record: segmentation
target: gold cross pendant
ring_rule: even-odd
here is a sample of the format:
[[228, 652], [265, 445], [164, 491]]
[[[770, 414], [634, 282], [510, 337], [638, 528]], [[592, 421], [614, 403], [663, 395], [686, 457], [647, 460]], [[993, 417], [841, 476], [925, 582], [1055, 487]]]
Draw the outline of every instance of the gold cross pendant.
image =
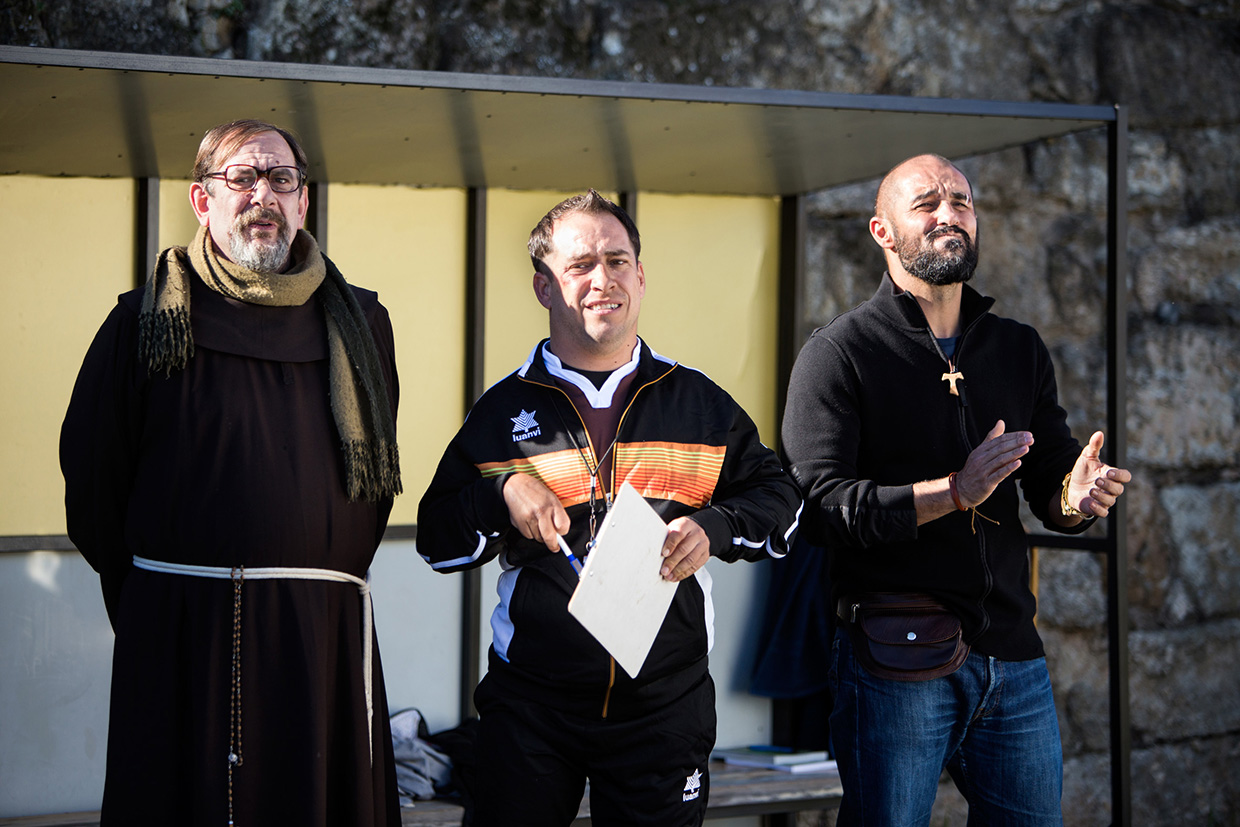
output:
[[941, 375], [941, 379], [950, 383], [949, 391], [951, 395], [958, 396], [960, 395], [955, 382], [963, 380], [963, 374], [958, 371], [947, 372]]

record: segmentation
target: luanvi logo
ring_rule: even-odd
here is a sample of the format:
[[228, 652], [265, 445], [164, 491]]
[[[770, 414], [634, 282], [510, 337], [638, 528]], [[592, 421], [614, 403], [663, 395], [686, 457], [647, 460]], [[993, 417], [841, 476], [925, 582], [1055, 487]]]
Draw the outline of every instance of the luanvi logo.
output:
[[514, 423], [512, 434], [512, 438], [514, 442], [520, 441], [539, 436], [541, 432], [539, 425], [534, 417], [536, 411], [526, 412], [523, 408], [518, 416], [509, 419]]
[[691, 775], [687, 776], [683, 794], [682, 801], [687, 802], [695, 800], [699, 797], [701, 786], [701, 771], [696, 768]]

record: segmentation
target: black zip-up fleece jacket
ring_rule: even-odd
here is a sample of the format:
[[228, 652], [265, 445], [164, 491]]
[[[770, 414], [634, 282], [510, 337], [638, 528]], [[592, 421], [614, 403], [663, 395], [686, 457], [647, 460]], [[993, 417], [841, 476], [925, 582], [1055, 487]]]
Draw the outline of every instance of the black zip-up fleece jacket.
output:
[[[1083, 532], [1090, 520], [1068, 531], [1048, 520], [1047, 509], [1082, 449], [1067, 428], [1065, 411], [1059, 406], [1051, 355], [1033, 327], [990, 314], [993, 300], [964, 285], [962, 330], [951, 365], [963, 375], [959, 396], [951, 395], [944, 375], [950, 368], [914, 296], [902, 293], [886, 273], [873, 298], [814, 332], [798, 356], [792, 373], [781, 439], [790, 468], [807, 501], [802, 525], [808, 540], [828, 549], [834, 603], [840, 595], [868, 591], [919, 591], [937, 596], [961, 617], [967, 641], [983, 654], [1017, 662], [1041, 656], [1044, 649], [1033, 623], [1036, 602], [1031, 592], [1027, 537], [1020, 522], [1017, 480], [1033, 513], [1050, 530], [1067, 533]], [[1035, 441], [1020, 468], [976, 508], [987, 519], [956, 511], [918, 527], [912, 489], [916, 482], [944, 477], [963, 467], [969, 454], [1001, 418], [1007, 431], [1031, 431]]]
[[[565, 392], [558, 387], [543, 358], [544, 339], [521, 368], [492, 387], [478, 401], [443, 456], [431, 484], [418, 506], [418, 552], [436, 571], [449, 572], [480, 566], [498, 556], [504, 569], [499, 584], [500, 604], [492, 618], [493, 645], [489, 654], [489, 677], [511, 691], [584, 714], [624, 719], [676, 699], [707, 673], [707, 651], [713, 638], [709, 575], [703, 570], [680, 583], [666, 618], [638, 677], [630, 678], [566, 609], [579, 578], [564, 556], [524, 537], [511, 525], [501, 489], [511, 473], [524, 472], [539, 478], [562, 500], [572, 524], [565, 538], [576, 556], [584, 560], [589, 536], [589, 472], [606, 446], [593, 446], [581, 418]], [[701, 373], [662, 358], [639, 341], [640, 356], [618, 428], [608, 489], [614, 493], [627, 480], [667, 522], [686, 514], [700, 524], [710, 539], [711, 555], [729, 562], [785, 556], [790, 545], [801, 506], [800, 494], [775, 453], [762, 444], [752, 420], [729, 395]]]

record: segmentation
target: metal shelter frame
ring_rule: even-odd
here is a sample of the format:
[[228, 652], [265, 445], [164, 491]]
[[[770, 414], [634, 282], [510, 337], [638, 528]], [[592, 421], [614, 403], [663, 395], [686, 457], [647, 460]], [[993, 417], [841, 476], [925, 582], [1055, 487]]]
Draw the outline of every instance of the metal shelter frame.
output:
[[[185, 179], [204, 127], [249, 115], [288, 124], [299, 133], [311, 159], [312, 211], [307, 223], [326, 248], [328, 183], [360, 183], [459, 188], [467, 191], [466, 237], [465, 408], [483, 391], [486, 197], [489, 188], [577, 190], [590, 186], [618, 191], [627, 210], [636, 211], [638, 192], [778, 196], [781, 200], [777, 410], [782, 412], [784, 389], [801, 342], [797, 332], [804, 314], [805, 196], [810, 192], [878, 176], [902, 159], [929, 149], [955, 159], [1101, 127], [1107, 131], [1106, 394], [1108, 452], [1114, 465], [1126, 465], [1127, 271], [1127, 111], [1121, 106], [959, 100], [499, 76], [204, 59], [0, 46], [0, 174], [133, 178], [138, 189], [135, 282], [143, 282], [157, 255], [159, 179]], [[1121, 499], [1108, 518], [1106, 537], [1084, 538], [1037, 534], [1029, 539], [1036, 546], [1092, 551], [1106, 557], [1112, 823], [1131, 825], [1126, 499]], [[467, 712], [478, 676], [481, 582], [476, 570], [464, 577], [461, 709]], [[0, 536], [0, 553], [74, 549], [64, 535]], [[388, 539], [415, 538], [416, 526], [390, 526]]]

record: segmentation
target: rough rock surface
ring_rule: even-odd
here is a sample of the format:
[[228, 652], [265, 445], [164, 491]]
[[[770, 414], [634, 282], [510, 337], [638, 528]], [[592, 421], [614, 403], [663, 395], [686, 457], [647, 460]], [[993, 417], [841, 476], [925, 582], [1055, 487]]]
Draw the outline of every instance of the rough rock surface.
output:
[[[1128, 506], [1134, 821], [1142, 825], [1240, 824], [1240, 553], [1240, 227], [1240, 0], [1017, 0], [1006, 4], [967, 0], [803, 0], [791, 4], [761, 0], [236, 0], [7, 0], [0, 9], [0, 43], [50, 47], [381, 67], [861, 93], [1124, 104], [1129, 107], [1129, 464], [1137, 475]], [[1070, 420], [1082, 435], [1103, 423], [1104, 136], [1084, 134], [970, 159], [963, 165], [977, 188], [983, 251], [977, 286], [998, 298], [997, 311], [1036, 324], [1053, 351]], [[1066, 759], [1064, 815], [1069, 826], [1110, 824], [1104, 565], [1089, 553], [1048, 550], [1041, 553], [1041, 616], [1059, 701]], [[874, 182], [810, 196], [806, 331], [871, 295], [882, 262], [865, 229], [874, 186]], [[945, 791], [933, 823], [964, 824], [960, 801]]]

